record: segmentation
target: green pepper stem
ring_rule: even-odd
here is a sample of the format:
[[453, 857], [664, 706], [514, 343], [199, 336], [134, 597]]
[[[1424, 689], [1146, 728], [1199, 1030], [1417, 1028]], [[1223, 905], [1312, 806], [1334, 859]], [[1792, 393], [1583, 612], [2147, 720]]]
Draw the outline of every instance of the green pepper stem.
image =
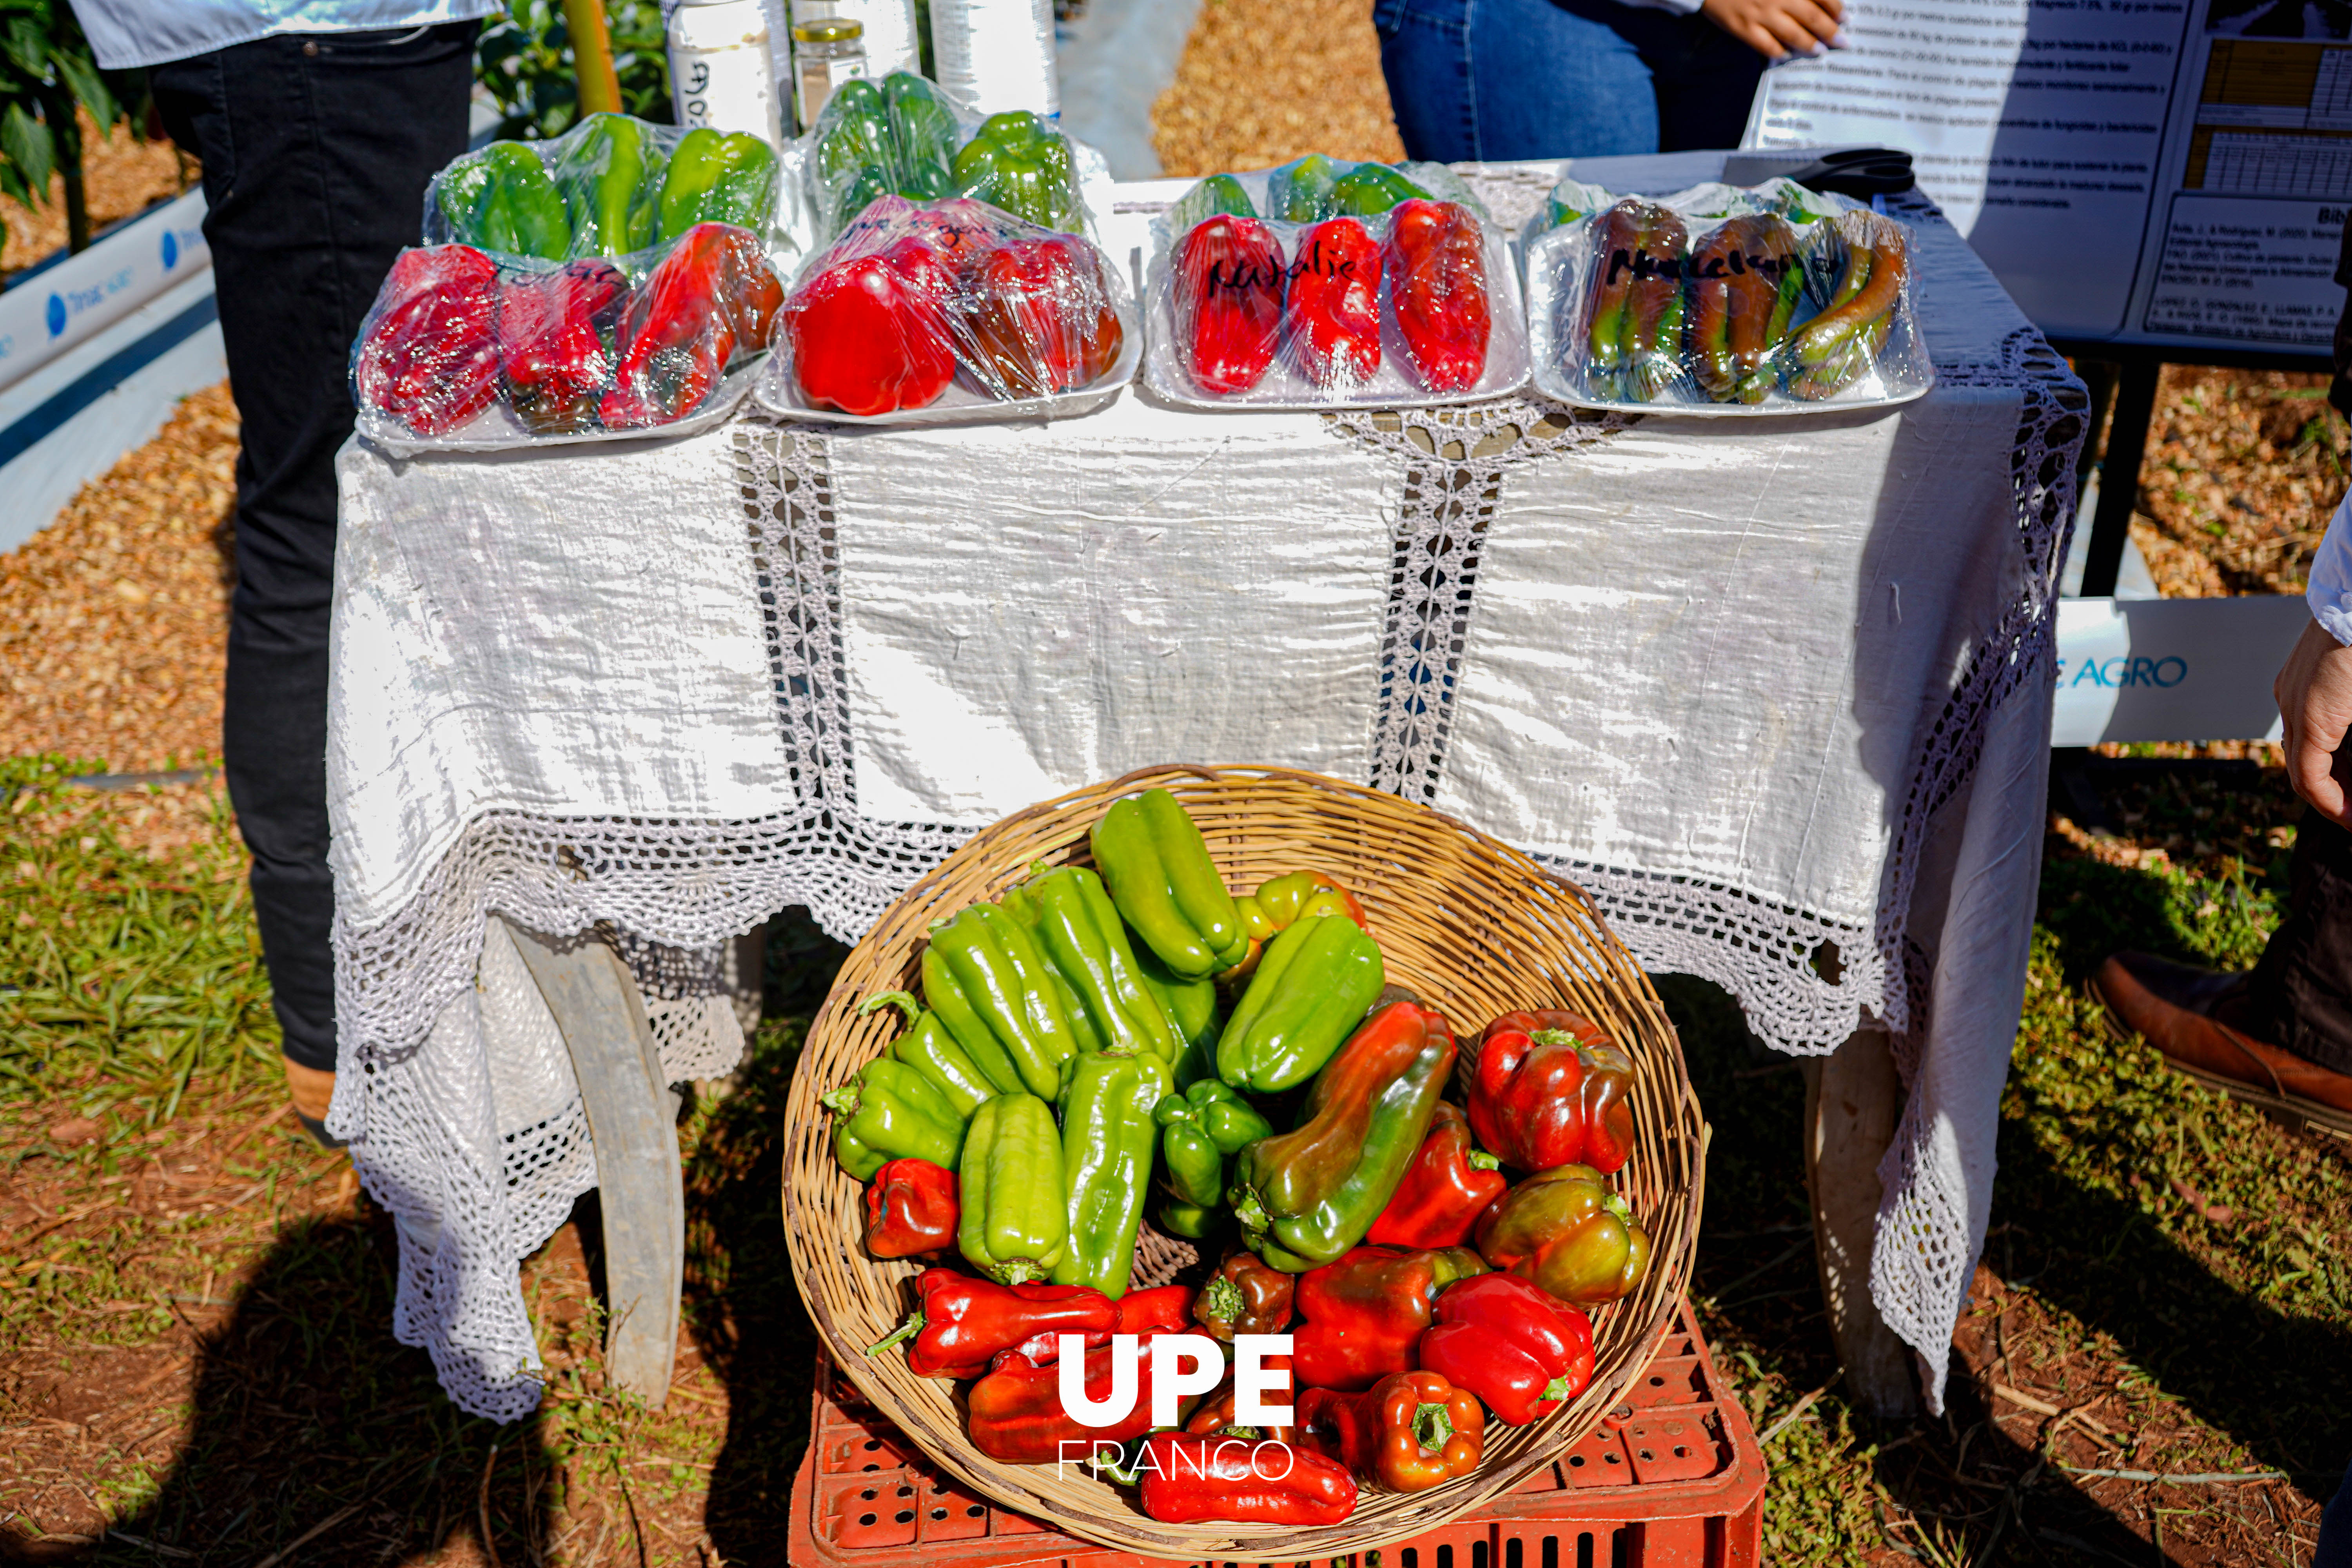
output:
[[1601, 1207], [1622, 1222], [1630, 1225], [1633, 1218], [1630, 1208], [1623, 1198], [1612, 1192], [1605, 1194], [1601, 1201]]
[[1433, 1455], [1442, 1454], [1454, 1434], [1454, 1428], [1446, 1405], [1440, 1403], [1424, 1403], [1417, 1406], [1412, 1424], [1412, 1434], [1421, 1448]]
[[857, 1007], [856, 1016], [865, 1016], [887, 1006], [896, 1006], [902, 1010], [910, 1023], [919, 1019], [923, 1010], [921, 1003], [911, 992], [901, 990], [877, 994], [868, 998]]
[[1499, 1160], [1493, 1154], [1482, 1150], [1474, 1150], [1467, 1157], [1468, 1165], [1474, 1170], [1487, 1171], [1498, 1169], [1500, 1165]]
[[1199, 1304], [1212, 1324], [1222, 1323], [1230, 1330], [1245, 1310], [1246, 1302], [1241, 1289], [1229, 1278], [1221, 1274], [1212, 1279], [1202, 1291]]
[[993, 1273], [998, 1282], [1009, 1287], [1045, 1279], [1049, 1271], [1026, 1258], [999, 1261]]
[[853, 1081], [843, 1085], [819, 1097], [819, 1103], [829, 1110], [845, 1117], [854, 1115], [861, 1109], [862, 1101], [858, 1085]]
[[1235, 1218], [1244, 1228], [1255, 1232], [1269, 1229], [1271, 1222], [1255, 1191], [1244, 1188], [1238, 1200], [1229, 1197]]
[[888, 1335], [867, 1348], [866, 1353], [871, 1356], [899, 1343], [919, 1331], [926, 1324], [926, 1314], [919, 1307]]

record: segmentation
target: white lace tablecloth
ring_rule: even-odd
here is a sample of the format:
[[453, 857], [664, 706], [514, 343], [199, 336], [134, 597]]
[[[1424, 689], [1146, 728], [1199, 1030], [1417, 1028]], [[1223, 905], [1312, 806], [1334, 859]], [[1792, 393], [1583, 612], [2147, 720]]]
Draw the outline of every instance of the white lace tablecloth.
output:
[[[426, 1349], [463, 1408], [510, 1419], [536, 1405], [538, 1360], [516, 1270], [594, 1177], [569, 1060], [492, 911], [552, 934], [606, 921], [625, 933], [675, 1078], [723, 1071], [740, 1047], [723, 940], [795, 903], [846, 941], [980, 824], [1061, 791], [1158, 761], [1261, 762], [1329, 771], [1426, 802], [1543, 856], [1584, 886], [1645, 964], [1722, 983], [1773, 1047], [1818, 1054], [1873, 1019], [1893, 1033], [1909, 1098], [1885, 1178], [1871, 1288], [1884, 1317], [1919, 1352], [1938, 1405], [1949, 1338], [1986, 1226], [2000, 1091], [2020, 1010], [2038, 869], [2051, 692], [2053, 593], [2086, 403], [2081, 388], [1932, 208], [1906, 204], [1937, 389], [1901, 411], [1746, 421], [1607, 416], [1518, 399], [1457, 410], [1360, 416], [1185, 416], [1128, 395], [1097, 415], [1057, 424], [848, 431], [743, 418], [703, 437], [532, 454], [396, 460], [358, 443], [342, 453], [330, 748], [341, 1069], [330, 1123], [402, 1230], [398, 1333]], [[1498, 174], [1480, 184], [1512, 225], [1548, 182]]]

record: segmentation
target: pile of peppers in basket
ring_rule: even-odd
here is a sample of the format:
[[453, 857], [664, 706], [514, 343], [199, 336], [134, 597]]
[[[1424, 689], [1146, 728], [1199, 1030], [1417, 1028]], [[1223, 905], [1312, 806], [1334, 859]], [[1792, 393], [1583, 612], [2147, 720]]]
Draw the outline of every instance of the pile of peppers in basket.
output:
[[[920, 1258], [905, 1321], [868, 1353], [902, 1350], [916, 1375], [961, 1380], [970, 1441], [1000, 1462], [1045, 1464], [1088, 1456], [1104, 1477], [1139, 1485], [1139, 1505], [1153, 1520], [1318, 1524], [1346, 1519], [1364, 1488], [1423, 1490], [1475, 1470], [1492, 1423], [1523, 1426], [1573, 1402], [1594, 1375], [1591, 1311], [1632, 1293], [1649, 1268], [1650, 1238], [1610, 1183], [1632, 1146], [1633, 1058], [1591, 1020], [1559, 1007], [1506, 1012], [1465, 1042], [1439, 1011], [1391, 988], [1365, 902], [1322, 875], [1287, 871], [1236, 896], [1198, 825], [1167, 790], [1119, 799], [1091, 827], [1086, 854], [934, 923], [908, 990], [869, 997], [862, 1011], [898, 1010], [906, 1026], [852, 1078], [825, 1093], [839, 1163], [866, 1188], [865, 1245], [874, 1259]], [[1289, 1426], [1239, 1427], [1235, 1373], [1200, 1394], [1166, 1335], [1203, 1335], [1243, 1352], [1255, 1336], [1289, 1334]], [[1083, 1426], [1062, 1406], [1063, 1358], [1083, 1356], [1067, 1373], [1097, 1404], [1129, 1387], [1134, 1400], [1103, 1426]], [[1163, 1366], [1175, 1377], [1176, 1427], [1154, 1431], [1154, 1394]], [[1181, 1268], [1169, 1237], [1195, 1238], [1200, 1263]], [[1286, 1465], [1249, 1462], [1267, 1444], [1290, 1453]]]
[[501, 260], [468, 245], [454, 244], [405, 250], [394, 260], [352, 354], [352, 390], [357, 405], [395, 421], [414, 436], [435, 438], [459, 431], [499, 403], [535, 437], [646, 428], [685, 418], [709, 401], [730, 363], [767, 348], [783, 293], [754, 234], [726, 223], [699, 223], [684, 230], [666, 253], [643, 252], [630, 261], [651, 261], [638, 277], [602, 256], [556, 263]]
[[1280, 361], [1316, 393], [1339, 397], [1369, 385], [1382, 369], [1384, 321], [1392, 327], [1410, 383], [1424, 391], [1444, 394], [1468, 391], [1484, 376], [1492, 326], [1484, 230], [1476, 214], [1458, 203], [1435, 199], [1397, 170], [1368, 163], [1335, 177], [1329, 160], [1309, 158], [1277, 173], [1271, 221], [1260, 218], [1244, 187], [1225, 174], [1198, 184], [1171, 211], [1169, 283], [1175, 357], [1196, 391], [1213, 397], [1246, 397]]
[[935, 404], [958, 379], [998, 402], [1046, 396], [1084, 388], [1106, 375], [1118, 357], [1124, 337], [1104, 256], [1086, 238], [1026, 224], [975, 199], [953, 199], [920, 205], [887, 193], [872, 201], [802, 276], [785, 304], [782, 333], [790, 349], [793, 385], [807, 405], [867, 417]]

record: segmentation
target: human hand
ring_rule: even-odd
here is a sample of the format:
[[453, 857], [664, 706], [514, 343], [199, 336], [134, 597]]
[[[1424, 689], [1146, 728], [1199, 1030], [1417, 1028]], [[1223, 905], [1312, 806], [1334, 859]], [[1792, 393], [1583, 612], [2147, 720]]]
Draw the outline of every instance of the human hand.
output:
[[2344, 784], [2334, 772], [2347, 729], [2352, 727], [2352, 652], [2314, 620], [2307, 624], [2273, 684], [2273, 694], [2282, 718], [2287, 773], [2295, 793], [2325, 816], [2352, 827]]
[[1771, 60], [1789, 54], [1815, 55], [1829, 47], [1843, 47], [1845, 43], [1841, 26], [1843, 0], [1703, 0], [1701, 10], [1714, 24]]

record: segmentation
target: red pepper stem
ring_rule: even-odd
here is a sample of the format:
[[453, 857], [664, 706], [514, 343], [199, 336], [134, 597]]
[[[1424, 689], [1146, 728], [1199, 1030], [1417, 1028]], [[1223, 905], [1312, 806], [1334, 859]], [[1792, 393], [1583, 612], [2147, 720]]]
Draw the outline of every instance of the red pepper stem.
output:
[[1632, 1214], [1629, 1206], [1622, 1197], [1613, 1193], [1609, 1193], [1601, 1200], [1601, 1207], [1617, 1217], [1621, 1222], [1632, 1223]]
[[1240, 1289], [1230, 1278], [1221, 1274], [1212, 1279], [1204, 1289], [1201, 1300], [1202, 1308], [1213, 1321], [1230, 1322], [1239, 1318], [1246, 1309], [1246, 1301]]
[[1573, 1047], [1580, 1043], [1578, 1036], [1567, 1031], [1549, 1029], [1538, 1029], [1528, 1032], [1528, 1038], [1535, 1043], [1546, 1046]]
[[871, 1356], [899, 1343], [919, 1332], [926, 1324], [926, 1314], [919, 1306], [910, 1316], [888, 1335], [867, 1348], [866, 1353]]
[[895, 1006], [900, 1009], [910, 1022], [919, 1017], [923, 1009], [920, 1002], [912, 993], [901, 990], [877, 994], [868, 998], [856, 1008], [856, 1016], [865, 1016], [887, 1006]]
[[845, 1117], [856, 1114], [861, 1108], [862, 1102], [857, 1085], [853, 1081], [843, 1085], [819, 1097], [819, 1103], [829, 1110]]
[[1484, 1171], [1500, 1169], [1500, 1161], [1493, 1154], [1482, 1150], [1475, 1150], [1467, 1156], [1467, 1163], [1472, 1169]]
[[1442, 1403], [1423, 1403], [1417, 1406], [1412, 1424], [1412, 1435], [1421, 1448], [1433, 1455], [1443, 1454], [1454, 1433], [1454, 1428], [1447, 1406]]
[[1144, 1450], [1140, 1439], [1135, 1446], [1135, 1453], [1131, 1458], [1123, 1447], [1114, 1447], [1108, 1458], [1100, 1450], [1089, 1455], [1087, 1463], [1098, 1475], [1120, 1485], [1137, 1485], [1141, 1474], [1137, 1463]]
[[1538, 1403], [1564, 1401], [1571, 1392], [1572, 1386], [1570, 1379], [1564, 1374], [1554, 1378], [1547, 1384]]

